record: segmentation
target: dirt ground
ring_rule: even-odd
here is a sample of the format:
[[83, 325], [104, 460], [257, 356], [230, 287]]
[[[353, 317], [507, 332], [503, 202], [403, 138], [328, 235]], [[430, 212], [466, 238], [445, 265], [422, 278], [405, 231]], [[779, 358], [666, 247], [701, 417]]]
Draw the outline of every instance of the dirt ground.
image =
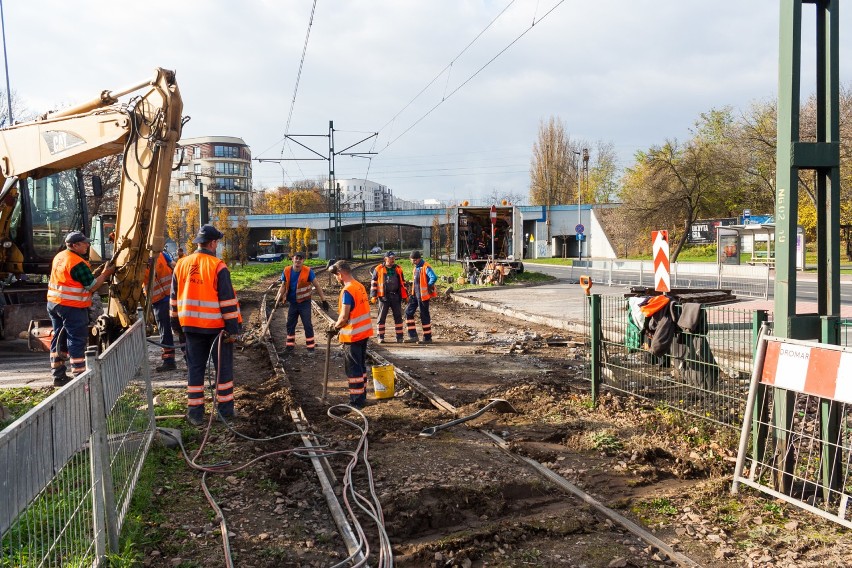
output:
[[[478, 430], [488, 430], [507, 442], [513, 452], [539, 462], [646, 529], [700, 566], [852, 566], [852, 539], [844, 529], [746, 489], [736, 496], [728, 494], [738, 432], [715, 429], [683, 415], [604, 392], [597, 409], [591, 408], [580, 345], [560, 331], [466, 308], [442, 297], [432, 301], [434, 345], [396, 344], [389, 324], [391, 342], [370, 347], [467, 416], [495, 397], [508, 400], [518, 413], [490, 413], [427, 438], [418, 435], [422, 429], [452, 420], [406, 384], [398, 384], [394, 399], [376, 401], [364, 409], [368, 430], [370, 476], [361, 458], [351, 477], [356, 490], [369, 497], [369, 476], [382, 509], [383, 521], [398, 566], [553, 566], [600, 567], [673, 565], [664, 555], [506, 453]], [[299, 447], [298, 436], [261, 440], [295, 431], [290, 413], [299, 405], [325, 448], [339, 452], [329, 458], [341, 497], [341, 480], [361, 437], [356, 427], [328, 417], [329, 406], [348, 401], [341, 350], [332, 344], [327, 403], [320, 401], [323, 379], [326, 323], [314, 312], [318, 352], [308, 357], [300, 324], [296, 352], [277, 358], [261, 344], [238, 351], [236, 362], [238, 416], [232, 426], [250, 441], [214, 423], [199, 463], [245, 463], [256, 457]], [[348, 557], [310, 461], [287, 453], [264, 458], [241, 471], [207, 476], [211, 492], [223, 510], [236, 567], [332, 566]], [[196, 566], [221, 564], [223, 556], [219, 525], [199, 486], [201, 475], [184, 466], [173, 450], [157, 450], [158, 478], [143, 551], [146, 566]], [[247, 326], [259, 327], [263, 286], [239, 294]], [[377, 565], [377, 524], [356, 508], [370, 546], [369, 565]], [[274, 316], [269, 330], [280, 352], [285, 337], [285, 308]], [[182, 427], [187, 447], [197, 448], [205, 429]], [[161, 399], [183, 400], [183, 391], [160, 392]], [[336, 299], [338, 287], [328, 286], [326, 296]], [[354, 413], [345, 416], [355, 425], [361, 418]]]

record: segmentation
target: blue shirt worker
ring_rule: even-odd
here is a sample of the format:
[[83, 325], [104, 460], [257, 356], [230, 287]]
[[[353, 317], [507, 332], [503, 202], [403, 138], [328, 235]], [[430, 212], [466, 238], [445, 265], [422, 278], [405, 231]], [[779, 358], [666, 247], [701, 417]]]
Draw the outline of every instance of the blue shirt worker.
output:
[[328, 331], [329, 335], [339, 334], [339, 340], [343, 347], [345, 367], [348, 382], [350, 406], [362, 410], [366, 405], [366, 361], [367, 345], [372, 333], [372, 323], [369, 300], [366, 290], [362, 284], [353, 278], [351, 265], [345, 261], [338, 261], [329, 270], [343, 287], [338, 298], [338, 318]]
[[95, 277], [86, 258], [90, 245], [90, 240], [80, 231], [71, 231], [65, 238], [66, 249], [56, 255], [53, 259], [47, 294], [47, 311], [52, 323], [53, 332], [51, 341], [50, 354], [51, 372], [54, 386], [61, 387], [67, 384], [71, 379], [67, 374], [66, 362], [70, 359], [71, 373], [74, 377], [86, 371], [85, 354], [88, 337], [89, 309], [92, 304], [92, 295], [116, 270], [107, 264], [99, 276]]
[[208, 358], [212, 356], [217, 374], [216, 400], [219, 416], [225, 419], [234, 417], [233, 344], [240, 337], [242, 318], [238, 302], [226, 264], [216, 256], [217, 245], [223, 234], [210, 224], [202, 226], [194, 242], [200, 246], [196, 251], [178, 260], [174, 270], [170, 296], [170, 311], [172, 328], [186, 347], [186, 356], [188, 371], [187, 402], [187, 423], [198, 426], [204, 423], [204, 380]]
[[314, 271], [309, 267], [304, 267], [305, 252], [298, 252], [293, 255], [292, 265], [285, 268], [280, 278], [281, 284], [276, 299], [276, 303], [285, 299], [288, 304], [288, 314], [286, 326], [287, 333], [285, 352], [291, 352], [295, 349], [296, 326], [300, 318], [304, 329], [307, 352], [310, 356], [314, 354], [316, 345], [311, 314], [311, 297], [315, 288], [322, 303], [323, 310], [327, 312], [330, 307], [324, 296], [322, 288], [316, 285]]
[[392, 311], [395, 325], [396, 343], [404, 342], [401, 301], [408, 299], [403, 272], [401, 267], [395, 263], [395, 254], [392, 250], [384, 254], [384, 262], [376, 266], [371, 272], [370, 302], [374, 304], [379, 301], [377, 334], [379, 343], [384, 343], [384, 339], [388, 310]]
[[[423, 259], [420, 251], [415, 250], [409, 255], [414, 268], [412, 282], [413, 288], [406, 311], [406, 315], [408, 336], [405, 340], [406, 343], [416, 343], [427, 344], [432, 343], [432, 332], [429, 305], [430, 299], [437, 296], [435, 286], [437, 277], [431, 266]], [[420, 317], [423, 334], [423, 339], [419, 341], [414, 316], [418, 308], [420, 312]]]
[[[160, 332], [160, 343], [162, 350], [162, 364], [155, 368], [157, 372], [176, 370], [174, 340], [170, 319], [170, 291], [175, 263], [166, 251], [162, 251], [154, 261], [154, 278], [151, 290], [151, 306], [156, 324]], [[146, 272], [145, 283], [149, 281], [149, 276]]]

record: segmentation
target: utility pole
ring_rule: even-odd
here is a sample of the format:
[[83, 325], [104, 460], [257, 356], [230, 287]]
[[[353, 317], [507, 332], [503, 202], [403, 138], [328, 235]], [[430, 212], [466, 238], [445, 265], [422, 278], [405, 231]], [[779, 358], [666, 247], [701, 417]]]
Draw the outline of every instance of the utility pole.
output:
[[[337, 258], [341, 255], [342, 223], [340, 189], [335, 179], [335, 157], [339, 155], [365, 157], [375, 155], [377, 152], [348, 152], [354, 147], [378, 135], [378, 133], [374, 133], [339, 151], [335, 151], [333, 121], [329, 120], [328, 134], [285, 135], [285, 139], [293, 142], [312, 153], [316, 157], [298, 158], [254, 158], [259, 162], [274, 162], [279, 163], [287, 161], [311, 161], [324, 160], [328, 162], [328, 169], [327, 206], [329, 210], [329, 246], [327, 252], [328, 258]], [[324, 155], [296, 140], [303, 137], [328, 137], [328, 154]]]

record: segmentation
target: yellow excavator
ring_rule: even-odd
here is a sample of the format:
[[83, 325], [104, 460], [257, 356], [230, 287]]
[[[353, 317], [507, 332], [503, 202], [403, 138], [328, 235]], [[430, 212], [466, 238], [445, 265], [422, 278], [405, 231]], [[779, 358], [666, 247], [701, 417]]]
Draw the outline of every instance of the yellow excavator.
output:
[[[105, 90], [94, 100], [0, 130], [0, 301], [0, 339], [12, 339], [29, 329], [31, 320], [45, 319], [47, 282], [53, 257], [64, 248], [64, 236], [76, 229], [103, 242], [110, 236], [110, 261], [117, 269], [110, 282], [108, 307], [93, 326], [95, 341], [102, 346], [108, 344], [136, 319], [137, 308], [144, 305], [145, 272], [150, 259], [163, 250], [170, 175], [185, 119], [182, 115], [182, 101], [173, 71], [158, 68], [153, 78], [116, 91]], [[122, 156], [120, 189], [113, 228], [106, 229], [102, 221], [92, 226], [88, 215], [81, 167], [94, 160], [117, 154]], [[91, 181], [95, 195], [102, 191], [99, 178]]]

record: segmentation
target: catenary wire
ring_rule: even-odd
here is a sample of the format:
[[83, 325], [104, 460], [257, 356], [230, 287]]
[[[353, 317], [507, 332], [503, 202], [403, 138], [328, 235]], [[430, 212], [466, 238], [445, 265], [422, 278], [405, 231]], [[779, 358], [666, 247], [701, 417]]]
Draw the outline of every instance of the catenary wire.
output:
[[402, 132], [385, 145], [379, 152], [382, 152], [419, 124], [423, 120], [461, 89], [493, 62], [509, 49], [531, 30], [535, 25], [543, 20], [566, 0], [559, 0], [559, 2], [546, 12], [542, 17], [535, 21], [508, 44], [484, 64], [480, 67], [452, 91], [421, 116]]

